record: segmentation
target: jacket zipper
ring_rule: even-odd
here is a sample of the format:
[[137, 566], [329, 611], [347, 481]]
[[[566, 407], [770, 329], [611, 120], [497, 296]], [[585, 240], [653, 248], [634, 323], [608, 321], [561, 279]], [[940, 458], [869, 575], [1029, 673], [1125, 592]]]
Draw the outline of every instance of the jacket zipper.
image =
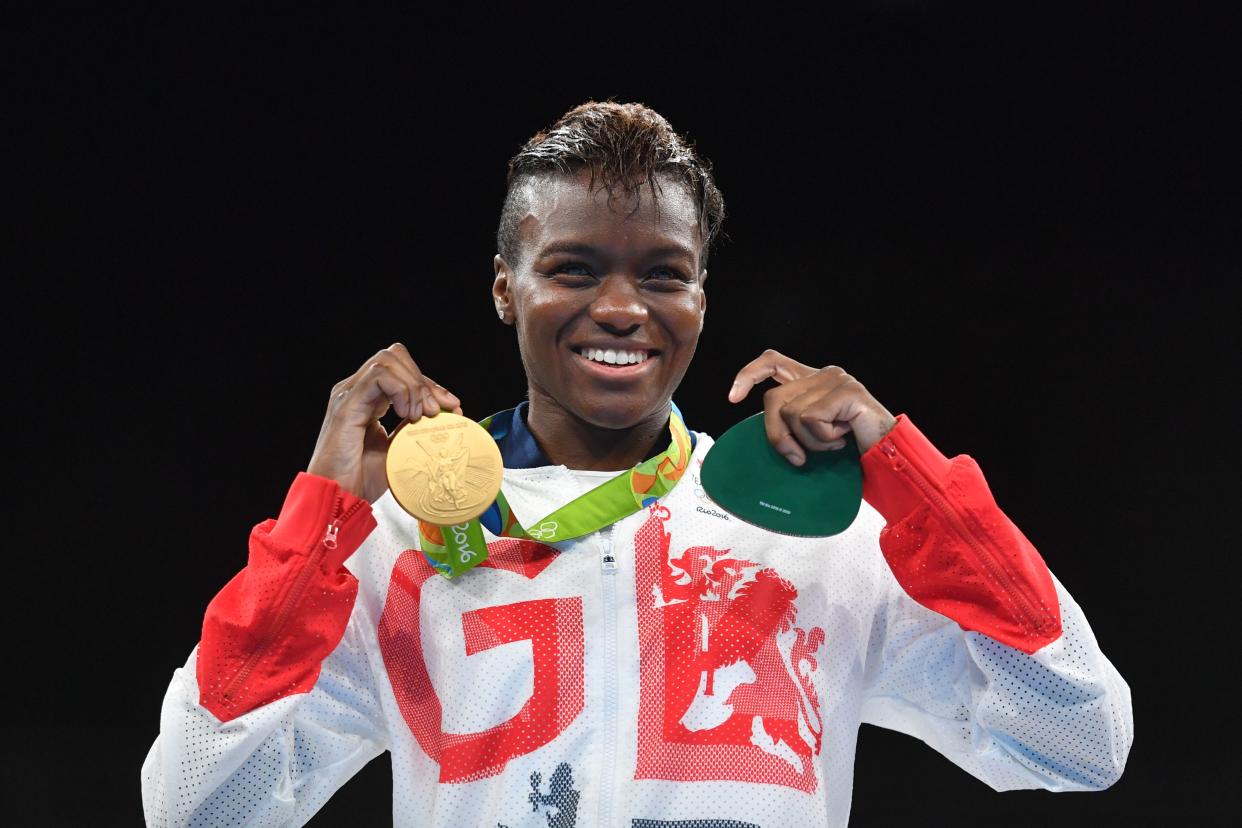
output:
[[239, 686], [244, 682], [282, 630], [292, 610], [300, 600], [312, 573], [319, 565], [327, 551], [338, 547], [337, 537], [340, 526], [350, 518], [366, 501], [359, 499], [345, 513], [341, 515], [342, 496], [337, 494], [333, 512], [334, 518], [328, 525], [324, 535], [302, 570], [263, 639], [224, 690], [222, 696], [226, 703], [231, 699]]
[[609, 526], [602, 534], [601, 563], [604, 611], [605, 639], [604, 671], [605, 689], [605, 749], [601, 783], [600, 816], [598, 825], [602, 828], [612, 828], [612, 803], [616, 758], [617, 709], [618, 703], [616, 606], [617, 602], [616, 572], [617, 566], [615, 557], [612, 553], [612, 539], [613, 527]]
[[[911, 463], [901, 460], [898, 467], [907, 473], [925, 495], [950, 522], [967, 543], [998, 585], [1014, 600], [1028, 626], [1039, 634], [1046, 630], [1047, 624], [1040, 614], [1036, 613], [1027, 597], [996, 559], [975, 537], [969, 530], [964, 521], [942, 496]], [[897, 452], [891, 445], [885, 444], [883, 452], [893, 457]]]

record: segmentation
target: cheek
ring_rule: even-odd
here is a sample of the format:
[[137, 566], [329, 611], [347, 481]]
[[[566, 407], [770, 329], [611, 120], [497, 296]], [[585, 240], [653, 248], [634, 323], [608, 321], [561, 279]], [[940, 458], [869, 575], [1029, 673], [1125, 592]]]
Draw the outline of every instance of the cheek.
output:
[[514, 308], [519, 337], [524, 349], [535, 351], [547, 351], [557, 348], [560, 333], [573, 318], [576, 312], [573, 305], [557, 298], [532, 292], [517, 297]]
[[527, 289], [514, 291], [513, 309], [516, 323], [524, 330], [536, 329], [543, 326], [545, 318], [549, 315], [552, 308], [546, 297], [538, 292]]
[[666, 316], [668, 329], [676, 341], [683, 346], [695, 343], [703, 328], [704, 315], [698, 297], [696, 296], [669, 309]]

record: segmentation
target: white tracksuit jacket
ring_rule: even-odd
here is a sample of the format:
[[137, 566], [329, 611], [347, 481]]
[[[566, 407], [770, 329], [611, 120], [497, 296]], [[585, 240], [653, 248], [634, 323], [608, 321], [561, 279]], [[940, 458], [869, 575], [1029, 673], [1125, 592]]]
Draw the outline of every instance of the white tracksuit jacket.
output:
[[[1080, 608], [993, 500], [977, 465], [966, 454], [947, 460], [903, 414], [892, 432], [863, 456], [865, 503], [850, 529], [826, 539], [787, 538], [744, 523], [715, 506], [698, 483], [698, 470], [713, 441], [699, 433], [686, 477], [658, 503], [596, 533], [553, 545], [491, 536], [487, 564], [451, 581], [434, 574], [418, 551], [418, 525], [386, 494], [372, 505], [323, 478], [299, 472], [279, 515], [252, 530], [248, 566], [210, 603], [198, 647], [173, 677], [162, 705], [160, 733], [141, 770], [145, 816], [150, 826], [301, 825], [366, 762], [391, 750], [397, 827], [820, 828], [848, 823], [857, 726], [863, 721], [914, 735], [995, 789], [1042, 788], [1054, 791], [1104, 789], [1121, 775], [1134, 734], [1129, 687], [1101, 651]], [[503, 487], [514, 514], [527, 526], [607, 476], [544, 466], [505, 470]]]

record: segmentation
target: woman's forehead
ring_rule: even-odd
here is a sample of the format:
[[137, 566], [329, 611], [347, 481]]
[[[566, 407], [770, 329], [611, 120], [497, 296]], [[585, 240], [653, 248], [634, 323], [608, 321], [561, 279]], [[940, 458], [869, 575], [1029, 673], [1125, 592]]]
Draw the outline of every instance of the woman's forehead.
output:
[[679, 245], [696, 252], [702, 243], [698, 209], [686, 186], [670, 176], [657, 176], [655, 197], [645, 180], [628, 192], [615, 186], [611, 194], [597, 180], [593, 188], [589, 188], [590, 174], [584, 171], [575, 176], [560, 175], [537, 177], [528, 182], [527, 211], [517, 226], [524, 247], [537, 254], [540, 247], [573, 238], [589, 243], [591, 239], [616, 242], [627, 240], [635, 244]]

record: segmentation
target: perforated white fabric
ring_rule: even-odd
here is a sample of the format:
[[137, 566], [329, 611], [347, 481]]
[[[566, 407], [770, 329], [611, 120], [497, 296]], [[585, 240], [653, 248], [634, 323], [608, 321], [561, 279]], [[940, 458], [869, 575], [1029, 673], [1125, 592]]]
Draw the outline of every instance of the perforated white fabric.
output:
[[[279, 699], [223, 725], [198, 704], [194, 653], [174, 674], [161, 711], [161, 731], [141, 771], [148, 825], [301, 825], [365, 763], [386, 749], [392, 751], [395, 826], [637, 826], [803, 828], [846, 825], [849, 813], [856, 737], [860, 721], [910, 733], [995, 789], [1089, 790], [1106, 787], [1120, 775], [1133, 736], [1129, 688], [1101, 651], [1079, 606], [1057, 580], [1062, 638], [1029, 656], [914, 603], [894, 580], [877, 544], [884, 519], [866, 503], [848, 531], [827, 539], [792, 539], [741, 523], [714, 504], [698, 484], [697, 471], [712, 441], [699, 434], [691, 472], [662, 502], [583, 539], [561, 543], [535, 567], [479, 568], [454, 581], [421, 575], [417, 526], [387, 494], [373, 506], [378, 526], [346, 564], [361, 584], [345, 637], [329, 657], [312, 692]], [[559, 467], [506, 471], [504, 486], [510, 505], [523, 523], [541, 517], [600, 481]]]

